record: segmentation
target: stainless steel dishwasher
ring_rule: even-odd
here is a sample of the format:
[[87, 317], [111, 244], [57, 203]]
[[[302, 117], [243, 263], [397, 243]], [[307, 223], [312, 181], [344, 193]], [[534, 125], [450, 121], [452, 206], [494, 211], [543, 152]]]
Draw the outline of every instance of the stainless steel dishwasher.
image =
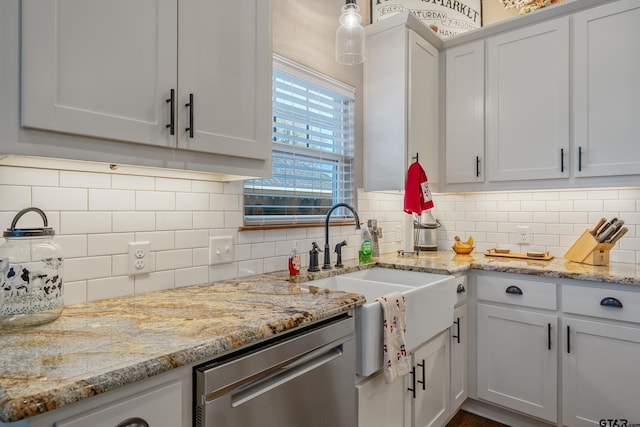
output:
[[194, 427], [318, 427], [322, 426], [343, 427], [356, 426], [355, 354], [355, 329], [353, 316], [344, 315], [285, 334], [281, 336], [230, 354], [194, 368]]

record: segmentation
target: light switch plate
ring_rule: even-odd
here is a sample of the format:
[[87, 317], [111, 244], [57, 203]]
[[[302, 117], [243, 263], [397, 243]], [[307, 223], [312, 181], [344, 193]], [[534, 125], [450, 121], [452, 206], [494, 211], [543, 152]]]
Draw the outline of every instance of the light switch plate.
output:
[[228, 263], [233, 262], [234, 258], [233, 236], [221, 236], [219, 237], [210, 237], [209, 256], [209, 265]]

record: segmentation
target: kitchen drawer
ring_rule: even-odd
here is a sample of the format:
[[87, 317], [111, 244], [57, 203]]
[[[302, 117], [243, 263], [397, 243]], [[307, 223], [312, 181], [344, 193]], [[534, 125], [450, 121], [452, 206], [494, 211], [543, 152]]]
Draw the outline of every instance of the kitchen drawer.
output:
[[182, 426], [182, 385], [179, 381], [165, 385], [150, 391], [131, 396], [114, 403], [84, 414], [55, 423], [55, 427], [107, 427], [137, 425], [145, 425], [140, 422], [136, 424], [135, 419], [142, 419], [150, 426]]
[[578, 314], [597, 317], [631, 322], [640, 323], [640, 292], [627, 291], [566, 285], [562, 287], [562, 311], [566, 313]]
[[542, 309], [555, 310], [557, 306], [556, 289], [556, 284], [542, 281], [523, 279], [514, 275], [508, 274], [504, 275], [484, 274], [480, 274], [477, 279], [477, 296], [478, 300], [482, 300], [523, 306]]

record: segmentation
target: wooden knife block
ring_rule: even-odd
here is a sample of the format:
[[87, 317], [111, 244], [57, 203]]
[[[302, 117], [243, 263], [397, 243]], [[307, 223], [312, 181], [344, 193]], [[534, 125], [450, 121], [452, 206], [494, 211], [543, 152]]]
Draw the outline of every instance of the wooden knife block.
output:
[[577, 262], [592, 265], [600, 266], [609, 265], [609, 252], [614, 246], [614, 244], [598, 242], [588, 229], [583, 232], [583, 233], [569, 249], [564, 255], [564, 258]]

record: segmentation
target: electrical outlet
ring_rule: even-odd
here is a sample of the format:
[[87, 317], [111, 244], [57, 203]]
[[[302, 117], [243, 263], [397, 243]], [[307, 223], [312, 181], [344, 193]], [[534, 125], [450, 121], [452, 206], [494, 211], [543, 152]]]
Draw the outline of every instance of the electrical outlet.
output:
[[233, 236], [222, 236], [220, 237], [210, 237], [209, 256], [209, 265], [212, 265], [233, 262], [234, 259]]
[[403, 231], [402, 226], [397, 225], [395, 231], [396, 231], [395, 236], [395, 240], [396, 242], [400, 242], [402, 241], [402, 237]]
[[530, 230], [530, 227], [527, 225], [521, 225], [517, 227], [518, 231], [518, 243], [522, 245], [527, 245], [532, 244], [532, 238]]
[[142, 242], [128, 242], [128, 269], [129, 275], [134, 275], [152, 272], [150, 257], [150, 242], [146, 241]]

